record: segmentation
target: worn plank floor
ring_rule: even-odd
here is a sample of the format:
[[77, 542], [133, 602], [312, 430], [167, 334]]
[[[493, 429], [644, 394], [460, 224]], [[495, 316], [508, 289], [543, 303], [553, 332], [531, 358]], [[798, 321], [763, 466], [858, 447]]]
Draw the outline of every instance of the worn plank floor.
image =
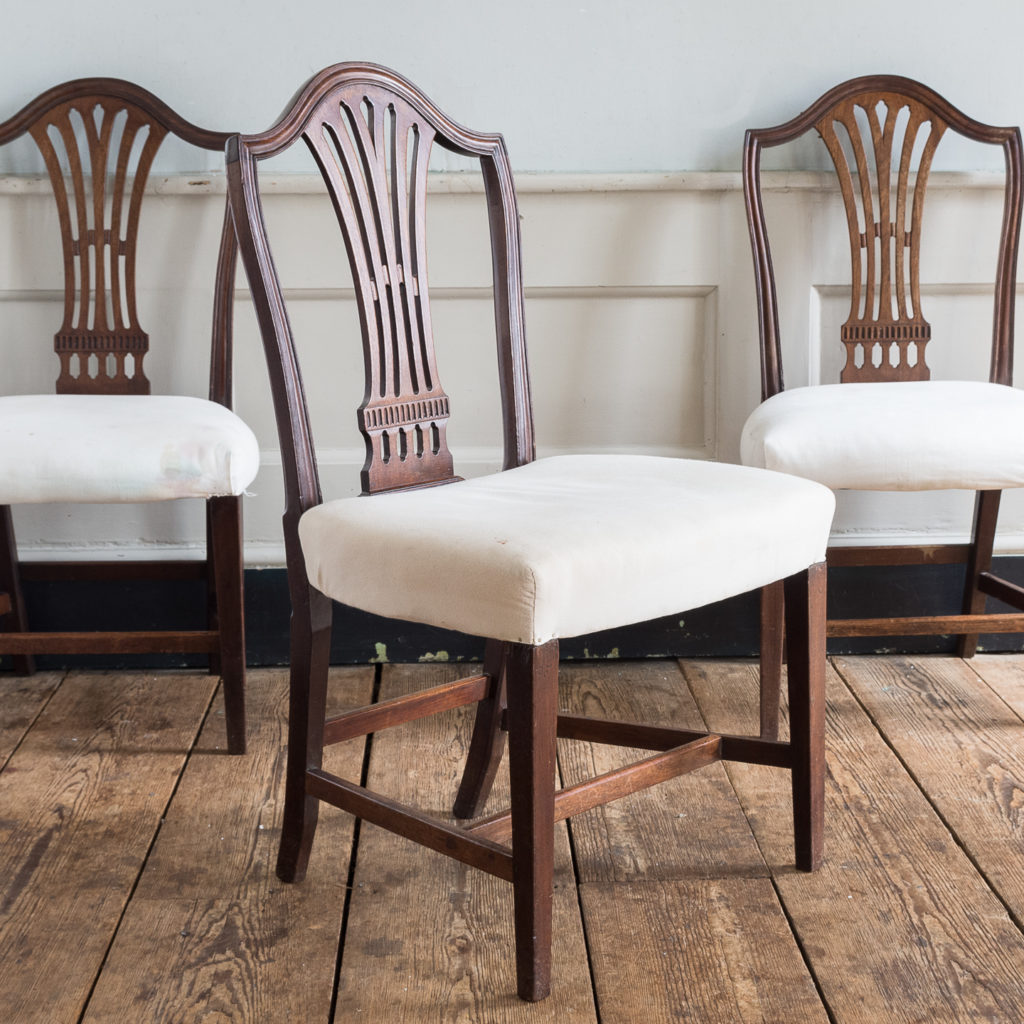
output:
[[[787, 775], [772, 769], [721, 764], [580, 816], [557, 830], [553, 996], [533, 1007], [515, 999], [508, 886], [325, 807], [305, 883], [284, 887], [273, 874], [279, 822], [287, 705], [284, 670], [250, 672], [250, 752], [239, 759], [223, 752], [223, 713], [214, 680], [202, 674], [43, 674], [30, 679], [0, 678], [0, 1020], [5, 1024], [368, 1022], [518, 1022], [850, 1024], [1024, 1022], [1024, 656], [980, 656], [967, 662], [949, 658], [834, 658], [829, 672], [826, 862], [814, 876], [794, 871]], [[756, 673], [750, 663], [649, 661], [564, 664], [560, 703], [574, 712], [751, 732], [756, 716]], [[330, 750], [328, 768], [445, 817], [465, 755], [469, 720], [462, 710]], [[456, 675], [449, 665], [333, 669], [330, 699], [336, 709], [433, 685]], [[633, 752], [562, 740], [558, 768], [563, 786], [610, 769]], [[496, 807], [508, 791], [502, 774], [490, 803]]]

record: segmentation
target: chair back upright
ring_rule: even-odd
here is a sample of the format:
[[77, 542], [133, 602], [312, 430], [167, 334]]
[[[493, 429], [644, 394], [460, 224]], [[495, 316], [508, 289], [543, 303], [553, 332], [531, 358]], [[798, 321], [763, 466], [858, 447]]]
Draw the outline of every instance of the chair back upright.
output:
[[[64, 261], [64, 314], [53, 343], [61, 365], [55, 391], [66, 394], [150, 394], [151, 386], [143, 364], [150, 338], [140, 325], [136, 306], [136, 256], [140, 212], [152, 162], [168, 132], [201, 149], [222, 150], [229, 134], [206, 130], [191, 124], [142, 87], [118, 79], [93, 78], [66, 82], [45, 92], [0, 126], [0, 145], [28, 133], [42, 154], [57, 205]], [[230, 407], [230, 309], [236, 249], [226, 217], [218, 266], [210, 398]]]
[[228, 147], [229, 188], [236, 228], [266, 351], [285, 466], [287, 499], [286, 536], [303, 511], [322, 501], [300, 370], [280, 283], [270, 253], [260, 198], [257, 161], [281, 153], [300, 139], [308, 146], [322, 174], [344, 238], [359, 307], [365, 374], [364, 395], [356, 416], [367, 450], [361, 477], [363, 494], [443, 484], [457, 479], [445, 436], [450, 404], [438, 374], [431, 321], [426, 262], [426, 218], [427, 174], [432, 144], [480, 159], [489, 217], [506, 469], [534, 458], [533, 429], [525, 345], [518, 216], [510, 166], [501, 135], [475, 133], [450, 121], [409, 82], [384, 67], [350, 62], [326, 69], [305, 85], [280, 122], [263, 135], [233, 137]]
[[932, 331], [921, 310], [920, 271], [924, 201], [934, 153], [947, 130], [1003, 149], [1006, 169], [1003, 220], [997, 262], [990, 381], [1011, 384], [1015, 277], [1022, 204], [1021, 136], [1018, 128], [989, 126], [968, 117], [928, 87], [907, 78], [880, 75], [853, 79], [834, 88], [796, 118], [777, 127], [746, 132], [743, 171], [745, 201], [755, 260], [762, 348], [762, 398], [767, 398], [784, 388], [774, 274], [761, 197], [760, 156], [762, 148], [789, 143], [813, 128], [824, 141], [836, 171], [845, 209], [851, 256], [851, 308], [840, 334], [846, 357], [840, 382], [922, 381], [931, 377], [925, 351]]

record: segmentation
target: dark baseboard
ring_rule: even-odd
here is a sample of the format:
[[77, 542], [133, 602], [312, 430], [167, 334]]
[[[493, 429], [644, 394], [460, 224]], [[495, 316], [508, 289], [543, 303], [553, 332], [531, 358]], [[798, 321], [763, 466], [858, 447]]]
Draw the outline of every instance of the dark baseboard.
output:
[[[175, 627], [202, 629], [205, 587], [196, 581], [111, 583], [33, 581], [26, 584], [26, 601], [32, 628], [50, 630]], [[758, 650], [758, 600], [750, 594], [689, 612], [561, 642], [563, 659], [609, 658], [753, 656]], [[964, 571], [958, 566], [903, 566], [832, 570], [829, 585], [829, 613], [837, 617], [880, 616], [958, 612]], [[376, 616], [336, 605], [331, 659], [336, 664], [479, 660], [483, 641], [463, 634]], [[287, 664], [290, 607], [284, 569], [251, 569], [245, 575], [248, 662], [254, 666]], [[148, 655], [45, 656], [37, 658], [40, 669], [83, 667], [127, 669], [203, 666], [206, 661], [200, 656]], [[951, 653], [956, 647], [951, 637], [886, 637], [833, 640], [828, 647], [834, 653]], [[1024, 651], [1024, 634], [983, 636], [979, 649], [986, 651]], [[996, 558], [996, 571], [1011, 581], [1024, 586], [1024, 556]], [[1004, 607], [990, 600], [993, 611]]]

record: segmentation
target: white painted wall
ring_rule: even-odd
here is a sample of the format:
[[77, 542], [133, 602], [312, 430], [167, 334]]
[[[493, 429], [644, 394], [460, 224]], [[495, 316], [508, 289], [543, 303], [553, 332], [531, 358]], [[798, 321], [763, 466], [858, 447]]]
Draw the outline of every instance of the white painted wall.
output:
[[[198, 124], [250, 131], [268, 126], [303, 79], [332, 60], [360, 58], [391, 64], [423, 87], [457, 120], [506, 134], [520, 190], [531, 359], [540, 452], [627, 449], [733, 461], [743, 420], [759, 399], [752, 271], [738, 173], [743, 128], [787, 119], [843, 77], [894, 70], [925, 80], [973, 115], [995, 123], [1024, 121], [1024, 77], [1016, 73], [1024, 4], [981, 0], [965, 25], [962, 7], [942, 0], [861, 4], [855, 21], [822, 2], [694, 4], [523, 1], [503, 6], [464, 2], [343, 4], [308, 0], [301, 12], [317, 29], [303, 34], [297, 8], [270, 2], [161, 5], [113, 0], [100, 9], [68, 1], [25, 7], [0, 39], [0, 116], [6, 116], [52, 83], [77, 75], [110, 74], [144, 83]], [[332, 216], [297, 162], [283, 162], [267, 211], [302, 345], [328, 494], [352, 490], [362, 458], [353, 412], [361, 392], [356, 320]], [[142, 227], [150, 242], [140, 273], [140, 315], [154, 342], [149, 367], [156, 390], [204, 393], [212, 269], [224, 197], [215, 158], [171, 148], [163, 158]], [[460, 472], [477, 473], [498, 463], [498, 420], [484, 412], [494, 372], [483, 203], [471, 179], [443, 174], [433, 184], [431, 278], [443, 378], [455, 408], [451, 438]], [[0, 392], [50, 390], [56, 367], [50, 340], [60, 318], [60, 263], [51, 200], [31, 175], [41, 167], [28, 145], [0, 157]], [[831, 378], [848, 272], [837, 196], [815, 175], [775, 173], [769, 215], [785, 228], [775, 256], [796, 264], [781, 293], [792, 384]], [[960, 244], [966, 230], [981, 222], [992, 235], [999, 215], [990, 158], [943, 143], [936, 167], [983, 173], [937, 176], [940, 227], [949, 227], [957, 244], [940, 248], [923, 268], [937, 376], [983, 373], [988, 331], [992, 253]], [[15, 510], [22, 551], [26, 557], [66, 557], [102, 546], [107, 556], [142, 557], [156, 549], [197, 546], [202, 526], [195, 502], [121, 508], [44, 506]], [[247, 552], [253, 563], [280, 562], [280, 463], [255, 323], [243, 290], [238, 302], [237, 408], [261, 437], [264, 464], [246, 509]], [[836, 532], [850, 540], [963, 536], [971, 503], [965, 494], [843, 497]], [[1007, 502], [1000, 547], [1024, 551], [1024, 502]], [[820, 155], [809, 146], [767, 166], [817, 168]], [[979, 340], [940, 355], [943, 336]], [[324, 410], [337, 401], [343, 414], [328, 428]]]
[[[145, 84], [197, 123], [227, 130], [258, 131], [272, 123], [300, 83], [322, 67], [341, 60], [373, 60], [393, 67], [410, 77], [447, 111], [475, 128], [505, 132], [516, 169], [526, 171], [732, 170], [738, 168], [743, 128], [784, 120], [830, 86], [849, 76], [894, 71], [924, 80], [963, 108], [995, 123], [1016, 123], [1024, 117], [1024, 77], [1019, 73], [1024, 7], [1019, 0], [862, 0], [855, 5], [829, 0], [569, 0], [377, 0], [362, 4], [343, 0], [180, 0], [173, 4], [143, 0], [41, 0], [8, 10], [0, 40], [0, 111], [11, 112], [57, 80], [93, 74], [121, 76]], [[209, 166], [179, 153], [171, 158], [182, 170]], [[974, 168], [969, 156], [953, 155], [951, 167]], [[2, 162], [0, 171], [25, 169]]]

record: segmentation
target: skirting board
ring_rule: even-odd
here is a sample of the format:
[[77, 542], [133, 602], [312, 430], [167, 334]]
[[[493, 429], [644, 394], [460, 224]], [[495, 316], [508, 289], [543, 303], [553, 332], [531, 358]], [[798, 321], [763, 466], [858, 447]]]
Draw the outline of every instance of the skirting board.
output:
[[[203, 629], [204, 586], [195, 582], [78, 583], [33, 581], [25, 585], [29, 619], [35, 629], [159, 628], [170, 625]], [[690, 612], [561, 642], [562, 659], [673, 657], [743, 657], [756, 655], [758, 647], [758, 595], [749, 594]], [[843, 617], [938, 613], [959, 611], [963, 569], [955, 566], [835, 568], [830, 575], [829, 598], [830, 615]], [[466, 635], [372, 615], [336, 605], [331, 662], [341, 664], [479, 660], [483, 642]], [[285, 664], [288, 660], [289, 599], [284, 569], [247, 569], [245, 576], [248, 663], [252, 666]], [[80, 667], [118, 669], [200, 666], [206, 662], [199, 656], [151, 655], [43, 656], [37, 658], [40, 669]], [[949, 653], [956, 643], [949, 637], [886, 637], [832, 640], [828, 648], [835, 653]], [[1024, 651], [1024, 635], [989, 635], [981, 638], [981, 651]], [[1024, 586], [1024, 556], [1004, 556], [995, 560], [996, 572]], [[9, 659], [0, 659], [0, 667], [9, 668]]]

